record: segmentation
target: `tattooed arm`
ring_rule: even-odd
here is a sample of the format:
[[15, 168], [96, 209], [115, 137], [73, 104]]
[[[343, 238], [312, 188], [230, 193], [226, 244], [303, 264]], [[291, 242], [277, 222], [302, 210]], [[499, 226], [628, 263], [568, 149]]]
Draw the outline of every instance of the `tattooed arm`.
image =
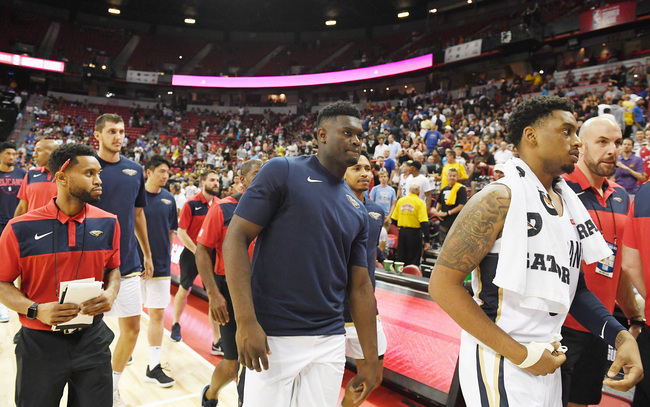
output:
[[[510, 202], [510, 189], [500, 184], [492, 184], [470, 199], [458, 216], [448, 234], [438, 258], [430, 280], [429, 292], [433, 299], [466, 331], [484, 344], [516, 364], [522, 363], [527, 357], [526, 347], [516, 341], [489, 319], [467, 292], [462, 284], [467, 275], [476, 268], [489, 252], [502, 231]], [[552, 354], [546, 349], [541, 359], [534, 365], [526, 369], [531, 373], [537, 375], [544, 375], [554, 372], [566, 359], [563, 353]]]

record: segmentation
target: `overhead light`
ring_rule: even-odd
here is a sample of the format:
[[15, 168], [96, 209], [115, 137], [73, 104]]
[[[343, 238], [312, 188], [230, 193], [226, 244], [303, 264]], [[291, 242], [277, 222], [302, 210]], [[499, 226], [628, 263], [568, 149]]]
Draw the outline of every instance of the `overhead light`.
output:
[[542, 68], [539, 72], [540, 75], [543, 75], [544, 74], [544, 70]]
[[438, 9], [437, 8], [433, 8], [429, 10], [429, 13], [434, 14], [438, 12]]
[[183, 58], [182, 54], [180, 57], [179, 55], [179, 59], [182, 60]]
[[391, 89], [388, 87], [386, 87], [386, 91], [389, 91]]
[[337, 24], [337, 21], [335, 20], [327, 20], [325, 23], [326, 26], [333, 26]]
[[117, 8], [109, 8], [108, 11], [110, 14], [119, 15], [121, 12], [121, 10]]
[[407, 11], [403, 11], [397, 14], [398, 19], [399, 18], [405, 18], [409, 16], [411, 14]]
[[186, 24], [195, 24], [196, 22], [197, 21], [193, 18], [185, 18], [184, 21]]
[[473, 0], [467, 0], [468, 5], [469, 4], [472, 4]]
[[102, 65], [101, 68], [102, 70], [106, 70], [107, 66], [106, 68], [106, 65]]
[[168, 91], [167, 93], [168, 95], [172, 95], [173, 93], [173, 91]]

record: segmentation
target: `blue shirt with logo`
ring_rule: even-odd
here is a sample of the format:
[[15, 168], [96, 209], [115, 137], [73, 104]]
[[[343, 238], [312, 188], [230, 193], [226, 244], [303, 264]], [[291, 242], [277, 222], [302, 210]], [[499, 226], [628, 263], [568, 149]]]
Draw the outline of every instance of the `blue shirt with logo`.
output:
[[263, 228], [257, 239], [252, 261], [251, 286], [256, 316], [265, 333], [272, 336], [331, 335], [344, 333], [343, 303], [345, 298], [349, 267], [354, 266], [367, 267], [368, 260], [366, 248], [369, 227], [367, 211], [342, 179], [337, 178], [321, 165], [316, 156], [274, 158], [264, 165], [238, 204], [235, 214]]
[[[170, 235], [170, 231], [178, 229], [178, 220], [177, 209], [174, 197], [170, 192], [165, 189], [161, 189], [160, 193], [151, 193], [146, 190], [147, 205], [144, 209], [146, 220], [148, 236], [154, 269], [153, 274], [153, 278], [167, 278], [171, 276], [170, 269], [171, 257], [170, 250], [171, 246]], [[139, 258], [143, 261], [143, 255], [138, 245]]]

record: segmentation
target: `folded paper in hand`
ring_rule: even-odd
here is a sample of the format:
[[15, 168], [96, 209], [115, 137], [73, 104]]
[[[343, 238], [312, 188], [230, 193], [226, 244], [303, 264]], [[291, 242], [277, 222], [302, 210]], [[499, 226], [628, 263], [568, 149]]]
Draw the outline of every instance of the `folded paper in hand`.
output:
[[[60, 283], [60, 293], [59, 304], [70, 303], [79, 305], [86, 301], [100, 296], [103, 290], [103, 281], [95, 281], [92, 277], [87, 279], [67, 281]], [[69, 321], [52, 327], [52, 330], [56, 330], [80, 328], [86, 327], [92, 325], [94, 316], [78, 314], [76, 317]]]

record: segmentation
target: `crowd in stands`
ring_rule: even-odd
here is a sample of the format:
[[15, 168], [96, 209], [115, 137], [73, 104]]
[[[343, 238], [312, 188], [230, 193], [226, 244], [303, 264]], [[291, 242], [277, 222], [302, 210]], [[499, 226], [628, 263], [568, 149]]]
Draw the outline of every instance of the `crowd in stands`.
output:
[[[314, 132], [315, 113], [281, 114], [266, 110], [262, 115], [251, 114], [243, 107], [232, 113], [188, 110], [184, 101], [180, 99], [171, 104], [147, 108], [134, 104], [131, 108], [88, 104], [50, 98], [41, 106], [26, 105], [24, 115], [36, 118], [35, 124], [18, 150], [22, 166], [30, 167], [35, 142], [42, 138], [52, 138], [68, 143], [80, 142], [94, 145], [93, 128], [94, 118], [101, 113], [117, 112], [125, 118], [128, 137], [125, 141], [123, 154], [142, 164], [155, 153], [168, 157], [173, 162], [171, 182], [176, 183], [183, 189], [205, 168], [215, 168], [221, 172], [221, 196], [237, 192], [241, 187], [235, 183], [237, 170], [244, 161], [255, 157], [264, 161], [280, 156], [292, 156], [316, 153], [317, 147]], [[374, 158], [375, 176], [372, 185], [380, 185], [379, 172], [386, 171], [388, 182], [397, 192], [397, 197], [408, 194], [406, 190], [400, 191], [409, 175], [408, 162], [419, 161], [419, 172], [431, 181], [431, 198], [426, 204], [432, 215], [438, 191], [446, 186], [446, 171], [451, 167], [457, 167], [459, 182], [468, 186], [470, 196], [494, 178], [494, 167], [516, 154], [512, 145], [508, 144], [505, 137], [505, 124], [513, 108], [522, 98], [520, 92], [526, 87], [525, 80], [495, 82], [477, 94], [472, 94], [469, 86], [460, 91], [460, 98], [454, 99], [451, 92], [440, 90], [422, 94], [399, 95], [399, 99], [380, 103], [367, 102], [363, 111], [363, 127], [366, 132], [362, 147]], [[650, 86], [618, 69], [609, 78], [611, 83], [603, 93], [592, 89], [581, 94], [559, 88], [556, 93], [572, 98], [576, 106], [576, 117], [579, 123], [593, 116], [610, 115], [619, 124], [626, 137], [636, 136], [635, 153], [644, 147]], [[650, 175], [650, 153], [644, 157], [646, 174]]]

